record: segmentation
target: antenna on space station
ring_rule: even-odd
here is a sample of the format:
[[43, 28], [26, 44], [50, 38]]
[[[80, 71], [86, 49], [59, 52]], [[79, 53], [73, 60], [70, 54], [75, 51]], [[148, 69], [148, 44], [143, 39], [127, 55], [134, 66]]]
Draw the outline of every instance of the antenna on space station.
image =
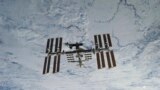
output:
[[[60, 65], [61, 55], [66, 55], [68, 63], [78, 63], [78, 64], [81, 68], [84, 65], [83, 62], [87, 61], [92, 59], [92, 52], [95, 57], [96, 55], [97, 67], [99, 69], [101, 69], [106, 67], [111, 68], [116, 66], [116, 63], [113, 50], [111, 49], [112, 45], [110, 34], [100, 34], [98, 35], [94, 35], [94, 40], [95, 48], [91, 49], [86, 49], [82, 48], [83, 44], [84, 43], [75, 42], [77, 43], [69, 43], [67, 42], [63, 44], [69, 47], [70, 51], [66, 51], [62, 50], [62, 44], [63, 40], [62, 37], [53, 38], [49, 38], [47, 41], [46, 52], [47, 56], [45, 57], [43, 70], [43, 74], [46, 74], [50, 72], [55, 73], [59, 72], [60, 70]], [[53, 65], [53, 69], [49, 68]], [[53, 63], [51, 63], [51, 60], [53, 60]], [[76, 50], [71, 50], [73, 48]], [[51, 71], [49, 70], [52, 69], [51, 70], [53, 71]]]

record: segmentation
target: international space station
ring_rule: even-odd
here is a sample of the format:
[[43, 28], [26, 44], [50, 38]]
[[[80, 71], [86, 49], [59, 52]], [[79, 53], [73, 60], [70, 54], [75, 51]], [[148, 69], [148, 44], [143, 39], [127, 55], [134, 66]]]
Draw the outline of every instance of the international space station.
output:
[[[83, 66], [85, 61], [88, 61], [92, 59], [92, 52], [94, 57], [95, 56], [96, 56], [97, 68], [100, 69], [108, 67], [109, 68], [116, 67], [116, 63], [113, 50], [112, 48], [112, 44], [110, 34], [97, 34], [99, 35], [94, 35], [94, 47], [96, 48], [88, 49], [84, 49], [82, 46], [85, 44], [77, 42], [75, 43], [69, 43], [67, 42], [63, 43], [63, 41], [62, 37], [52, 38], [50, 38], [47, 40], [46, 51], [45, 51], [47, 55], [45, 58], [44, 63], [43, 70], [43, 74], [46, 74], [50, 72], [55, 73], [59, 72], [60, 70], [61, 55], [66, 55], [68, 63], [79, 63], [77, 64], [81, 67]], [[67, 46], [69, 49], [69, 51], [66, 51], [62, 49], [63, 44]], [[53, 66], [52, 71], [50, 70], [51, 65], [54, 65]], [[53, 60], [53, 63], [51, 64], [51, 60]], [[74, 50], [71, 49], [75, 48], [74, 49]]]

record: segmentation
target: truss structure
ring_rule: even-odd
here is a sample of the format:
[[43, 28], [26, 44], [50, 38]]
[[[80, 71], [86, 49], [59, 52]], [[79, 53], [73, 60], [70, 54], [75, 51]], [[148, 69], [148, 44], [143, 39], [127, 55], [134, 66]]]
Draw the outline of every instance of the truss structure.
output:
[[[73, 46], [74, 48], [75, 46], [75, 50], [70, 51], [66, 51], [62, 50], [63, 42], [63, 41], [62, 37], [52, 38], [50, 38], [47, 40], [46, 51], [45, 51], [47, 55], [45, 58], [44, 63], [43, 70], [43, 74], [46, 74], [50, 72], [55, 73], [59, 72], [60, 70], [60, 65], [61, 55], [66, 55], [68, 63], [79, 63], [80, 68], [83, 64], [83, 62], [87, 61], [92, 59], [92, 53], [96, 56], [97, 68], [100, 69], [108, 67], [109, 68], [116, 67], [116, 61], [114, 55], [114, 53], [112, 49], [112, 44], [110, 34], [100, 34], [98, 35], [94, 35], [94, 40], [95, 48], [91, 49], [84, 49], [80, 47], [83, 46], [83, 43], [64, 43], [64, 45], [67, 45], [71, 50]], [[52, 71], [50, 71], [51, 67], [52, 65]]]

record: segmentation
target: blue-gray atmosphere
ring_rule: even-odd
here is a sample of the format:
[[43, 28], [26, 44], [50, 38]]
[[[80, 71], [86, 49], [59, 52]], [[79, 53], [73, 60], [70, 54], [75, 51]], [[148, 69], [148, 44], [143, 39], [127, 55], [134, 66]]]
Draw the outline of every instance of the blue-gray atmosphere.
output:
[[[160, 0], [0, 0], [0, 90], [160, 90]], [[44, 75], [42, 74], [45, 56], [47, 55], [45, 51], [48, 37], [49, 38], [63, 37], [63, 41], [70, 42], [83, 42], [85, 48], [94, 48], [94, 35], [109, 33], [112, 41], [112, 49], [113, 49], [117, 65], [116, 67], [110, 69], [106, 68], [98, 70], [96, 64], [96, 58], [94, 54], [92, 60], [83, 63], [86, 66], [81, 68], [74, 63], [68, 63], [65, 55], [61, 55], [60, 72], [53, 74], [52, 71], [49, 73]], [[52, 70], [52, 65], [49, 70]], [[62, 48], [66, 49], [68, 48], [64, 47]], [[53, 65], [53, 59], [51, 63]]]

